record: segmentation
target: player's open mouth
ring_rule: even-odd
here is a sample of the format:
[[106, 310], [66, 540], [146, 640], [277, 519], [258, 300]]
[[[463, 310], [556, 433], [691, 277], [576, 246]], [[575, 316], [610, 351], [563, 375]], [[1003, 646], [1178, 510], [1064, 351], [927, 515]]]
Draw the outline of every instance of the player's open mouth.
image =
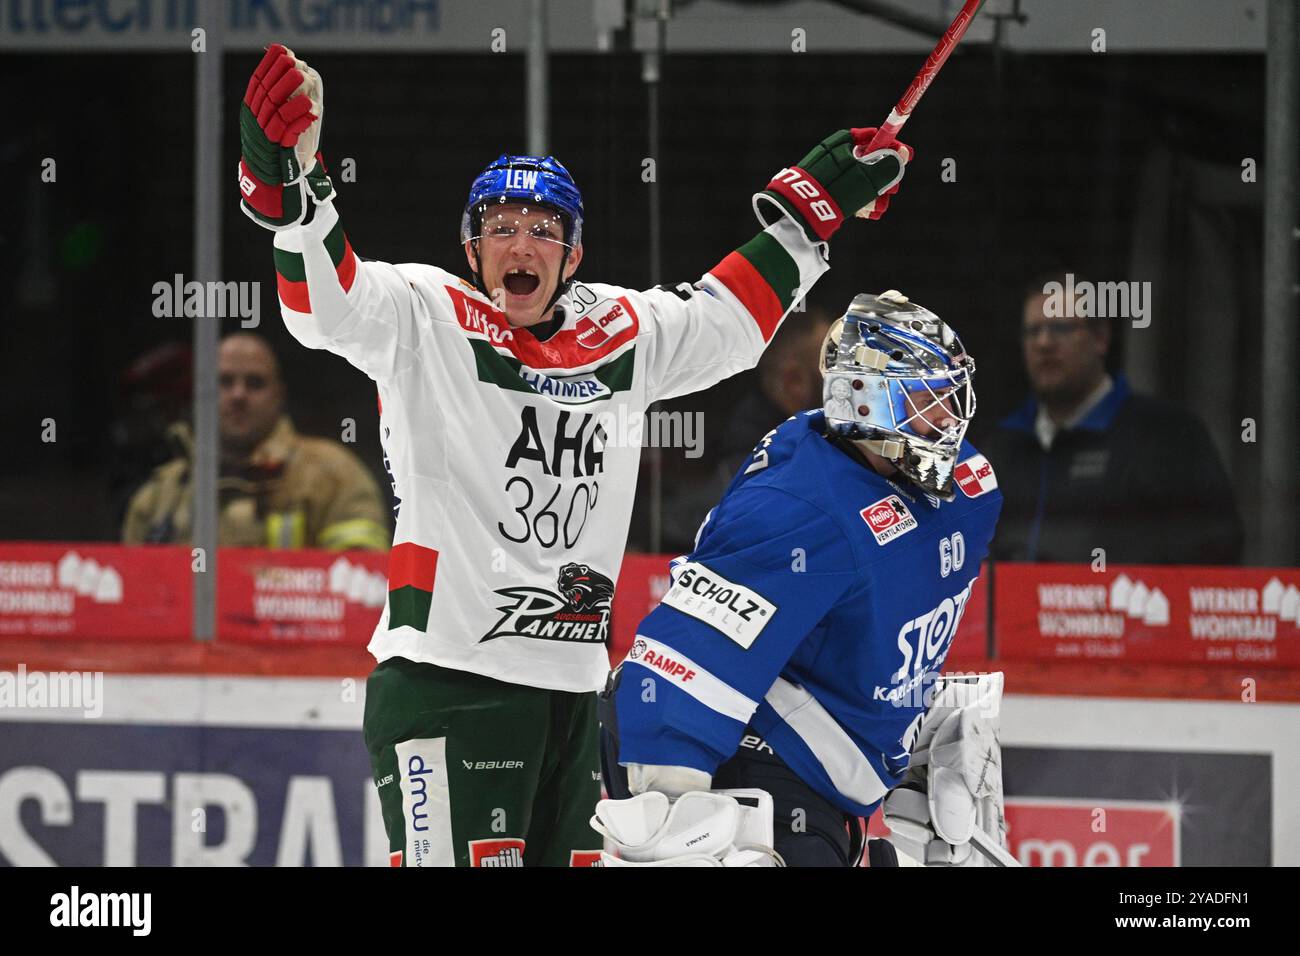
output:
[[540, 282], [539, 276], [529, 270], [518, 269], [507, 272], [503, 280], [506, 291], [512, 295], [520, 297], [527, 297], [538, 289]]

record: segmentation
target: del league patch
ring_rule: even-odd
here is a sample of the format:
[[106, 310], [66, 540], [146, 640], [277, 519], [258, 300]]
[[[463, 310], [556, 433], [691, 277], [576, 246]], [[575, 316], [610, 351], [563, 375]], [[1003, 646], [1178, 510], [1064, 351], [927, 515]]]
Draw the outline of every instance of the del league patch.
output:
[[883, 545], [916, 528], [918, 524], [916, 520], [900, 497], [891, 495], [874, 503], [860, 511], [860, 515], [868, 525], [878, 544]]
[[630, 313], [630, 306], [620, 299], [606, 305], [604, 303], [590, 314], [580, 319], [575, 326], [577, 343], [586, 349], [598, 349], [615, 336], [622, 333], [632, 326], [633, 319]]
[[957, 465], [954, 471], [954, 478], [958, 486], [967, 497], [974, 498], [997, 488], [997, 480], [991, 465], [984, 455], [976, 455]]

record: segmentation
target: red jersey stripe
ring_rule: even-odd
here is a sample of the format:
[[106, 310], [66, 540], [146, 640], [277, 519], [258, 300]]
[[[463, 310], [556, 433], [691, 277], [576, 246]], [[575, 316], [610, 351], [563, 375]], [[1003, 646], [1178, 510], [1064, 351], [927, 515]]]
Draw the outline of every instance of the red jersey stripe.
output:
[[732, 252], [711, 270], [711, 274], [725, 285], [737, 298], [755, 321], [765, 342], [770, 341], [785, 311], [776, 293], [750, 261], [738, 252]]
[[422, 591], [432, 592], [436, 573], [438, 551], [409, 542], [403, 542], [394, 545], [390, 551], [388, 588], [390, 592], [399, 588], [409, 586]]

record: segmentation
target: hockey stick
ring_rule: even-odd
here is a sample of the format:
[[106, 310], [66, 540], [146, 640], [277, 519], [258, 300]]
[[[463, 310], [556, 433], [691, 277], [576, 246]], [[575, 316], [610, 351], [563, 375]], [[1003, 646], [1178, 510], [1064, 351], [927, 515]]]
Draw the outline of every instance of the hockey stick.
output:
[[971, 842], [993, 865], [1000, 867], [1020, 867], [1024, 865], [984, 831], [977, 827], [972, 831]]
[[875, 150], [887, 147], [894, 142], [899, 131], [908, 119], [919, 101], [937, 75], [973, 20], [985, 0], [968, 0], [964, 5], [927, 59], [907, 90], [868, 144], [855, 148], [855, 153], [859, 158]]

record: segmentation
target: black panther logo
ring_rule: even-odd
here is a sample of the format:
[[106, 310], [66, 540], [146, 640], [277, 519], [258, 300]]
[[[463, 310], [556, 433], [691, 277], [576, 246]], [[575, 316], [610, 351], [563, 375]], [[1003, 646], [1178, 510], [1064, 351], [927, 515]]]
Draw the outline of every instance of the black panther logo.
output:
[[558, 588], [562, 597], [568, 601], [570, 609], [577, 612], [590, 612], [609, 607], [614, 593], [614, 584], [609, 578], [582, 564], [570, 563], [561, 567], [558, 576]]

